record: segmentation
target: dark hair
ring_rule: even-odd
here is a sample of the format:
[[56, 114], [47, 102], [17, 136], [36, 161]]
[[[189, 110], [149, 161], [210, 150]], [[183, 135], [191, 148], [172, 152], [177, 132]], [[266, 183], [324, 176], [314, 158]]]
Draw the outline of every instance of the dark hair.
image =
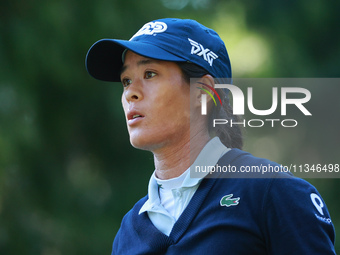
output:
[[[213, 129], [213, 119], [226, 119], [233, 122], [240, 122], [240, 118], [233, 114], [232, 108], [229, 101], [228, 93], [223, 89], [216, 89], [222, 101], [222, 105], [218, 104], [217, 106], [212, 108], [211, 112], [212, 111], [209, 115], [208, 128], [210, 134], [213, 135], [218, 136], [223, 144], [229, 148], [237, 148], [242, 149], [243, 144], [243, 140], [242, 131], [239, 125], [218, 125]], [[210, 73], [203, 68], [193, 63], [189, 62], [176, 62], [182, 71], [184, 79], [190, 84], [190, 78], [200, 78], [205, 75]]]

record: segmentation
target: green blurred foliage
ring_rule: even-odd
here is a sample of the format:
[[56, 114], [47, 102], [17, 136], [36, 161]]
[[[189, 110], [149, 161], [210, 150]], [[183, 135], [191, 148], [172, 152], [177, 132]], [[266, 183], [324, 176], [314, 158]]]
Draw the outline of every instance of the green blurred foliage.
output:
[[[134, 149], [130, 145], [120, 101], [122, 89], [119, 84], [110, 84], [94, 80], [85, 72], [84, 61], [87, 50], [97, 40], [103, 38], [130, 38], [144, 23], [157, 18], [170, 17], [191, 18], [217, 30], [225, 41], [232, 61], [235, 77], [339, 77], [340, 40], [338, 31], [340, 2], [336, 1], [268, 1], [187, 0], [183, 1], [151, 0], [140, 1], [96, 0], [51, 0], [47, 1], [35, 0], [2, 0], [0, 11], [0, 254], [64, 255], [69, 254], [110, 254], [112, 242], [123, 216], [137, 200], [146, 194], [148, 181], [153, 169], [153, 158], [151, 153]], [[322, 148], [319, 157], [326, 158], [330, 154], [339, 156], [339, 107], [324, 116], [337, 120], [325, 131], [321, 126], [311, 124], [294, 137], [304, 136], [290, 144], [287, 140], [289, 133], [264, 129], [252, 130], [247, 133], [246, 148], [256, 155], [259, 151], [261, 141], [275, 141], [283, 149], [287, 144], [292, 148]], [[339, 179], [312, 179], [312, 183], [318, 188], [326, 201], [336, 227], [340, 225], [339, 202]], [[297, 157], [286, 148], [279, 152], [286, 161]], [[334, 101], [339, 94], [339, 89], [334, 87]], [[338, 239], [337, 251], [340, 246]], [[328, 148], [330, 142], [333, 146]]]

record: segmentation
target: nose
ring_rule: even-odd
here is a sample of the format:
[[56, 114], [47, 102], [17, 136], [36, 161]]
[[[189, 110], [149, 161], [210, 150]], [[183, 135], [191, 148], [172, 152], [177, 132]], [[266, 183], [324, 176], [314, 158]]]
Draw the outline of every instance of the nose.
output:
[[137, 81], [136, 81], [132, 83], [125, 89], [124, 94], [125, 98], [128, 102], [132, 102], [141, 100], [143, 97], [141, 86], [141, 84]]

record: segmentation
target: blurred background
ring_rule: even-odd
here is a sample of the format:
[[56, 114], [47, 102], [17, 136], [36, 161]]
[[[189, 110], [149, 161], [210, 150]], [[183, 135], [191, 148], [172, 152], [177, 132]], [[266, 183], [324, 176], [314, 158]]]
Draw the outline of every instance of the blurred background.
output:
[[[153, 171], [153, 158], [151, 153], [137, 150], [130, 145], [120, 101], [122, 85], [96, 81], [86, 73], [84, 62], [87, 51], [94, 42], [102, 38], [115, 38], [128, 39], [145, 23], [154, 19], [167, 17], [190, 18], [216, 30], [225, 42], [231, 58], [234, 77], [246, 78], [279, 77], [324, 77], [339, 77], [340, 41], [339, 29], [340, 19], [340, 2], [319, 0], [281, 1], [257, 0], [146, 0], [142, 1], [94, 0], [2, 0], [0, 11], [0, 254], [8, 255], [27, 254], [41, 255], [110, 254], [112, 242], [124, 215], [147, 191], [148, 180]], [[301, 154], [305, 159], [316, 158], [322, 163], [339, 163], [339, 98], [340, 87], [333, 87], [329, 92], [321, 85], [314, 90], [328, 94], [318, 100], [315, 96], [313, 112], [322, 119], [314, 119], [297, 131], [268, 128], [246, 130], [245, 149], [258, 156], [266, 157], [279, 162], [294, 162]], [[337, 230], [340, 230], [340, 179], [310, 179], [311, 183], [317, 187], [326, 202]], [[326, 101], [333, 109], [328, 111], [320, 107]], [[340, 251], [339, 237], [335, 248]]]

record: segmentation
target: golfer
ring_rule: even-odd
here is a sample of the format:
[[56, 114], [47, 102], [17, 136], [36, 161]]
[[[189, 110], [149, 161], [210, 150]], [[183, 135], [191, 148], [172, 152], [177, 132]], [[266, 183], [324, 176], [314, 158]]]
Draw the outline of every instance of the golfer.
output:
[[[255, 157], [241, 150], [242, 146], [242, 135], [237, 125], [213, 128], [210, 118], [237, 119], [232, 113], [227, 95], [228, 91], [222, 90], [218, 91], [222, 103], [215, 106], [212, 97], [205, 97], [208, 115], [201, 115], [202, 94], [214, 91], [215, 79], [219, 78], [227, 81], [231, 79], [231, 65], [225, 45], [216, 32], [194, 21], [168, 18], [156, 20], [146, 24], [128, 41], [124, 40], [104, 39], [97, 42], [90, 48], [86, 58], [87, 71], [95, 78], [104, 81], [119, 82], [123, 85], [122, 102], [131, 143], [135, 148], [151, 151], [154, 157], [155, 170], [150, 178], [147, 195], [135, 204], [122, 220], [121, 226], [113, 242], [112, 254], [169, 254], [256, 255], [273, 254], [322, 255], [335, 254], [334, 245], [334, 228], [325, 203], [316, 189], [307, 182], [286, 173], [274, 173], [267, 178], [240, 178], [233, 173], [216, 173], [212, 176], [210, 171], [204, 171], [195, 179], [189, 173], [199, 166], [231, 167], [235, 169], [252, 166], [265, 166], [279, 167], [277, 163]], [[190, 84], [190, 77], [196, 80]]]

